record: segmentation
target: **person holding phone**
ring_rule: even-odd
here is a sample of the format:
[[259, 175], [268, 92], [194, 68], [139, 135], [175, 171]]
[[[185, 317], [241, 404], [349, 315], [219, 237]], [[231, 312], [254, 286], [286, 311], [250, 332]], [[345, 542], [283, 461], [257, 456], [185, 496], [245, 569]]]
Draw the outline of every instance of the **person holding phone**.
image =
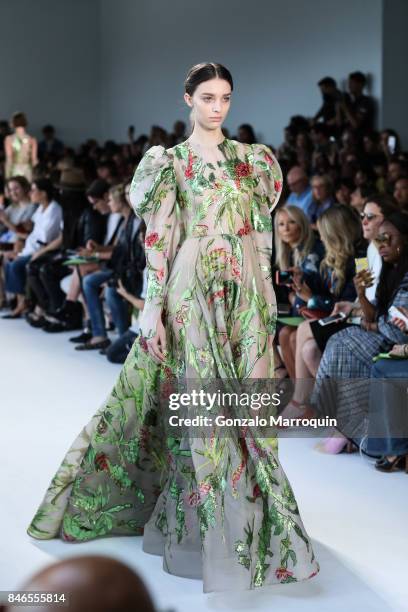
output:
[[[313, 232], [309, 221], [305, 214], [299, 207], [292, 205], [287, 205], [278, 210], [275, 216], [275, 240], [277, 273], [276, 284], [286, 288], [286, 295], [291, 307], [290, 316], [299, 316], [301, 308], [306, 306], [308, 292], [312, 293], [319, 286], [320, 278], [319, 268], [324, 255], [324, 248], [322, 243]], [[294, 347], [294, 339], [297, 328], [289, 325], [278, 325], [277, 333], [282, 355], [282, 362], [277, 351], [275, 351], [275, 372], [279, 379], [288, 373], [291, 378], [295, 378]]]
[[382, 222], [376, 240], [383, 263], [376, 294], [376, 305], [364, 300], [363, 305], [364, 314], [360, 326], [352, 326], [339, 332], [331, 337], [328, 342], [318, 369], [312, 400], [319, 413], [337, 417], [337, 428], [341, 434], [330, 447], [329, 452], [341, 452], [349, 439], [358, 445], [367, 433], [368, 419], [369, 381], [373, 358], [379, 353], [388, 351], [396, 344], [407, 344], [408, 334], [389, 314], [390, 307], [400, 308], [408, 308], [408, 215], [398, 211], [393, 213]]

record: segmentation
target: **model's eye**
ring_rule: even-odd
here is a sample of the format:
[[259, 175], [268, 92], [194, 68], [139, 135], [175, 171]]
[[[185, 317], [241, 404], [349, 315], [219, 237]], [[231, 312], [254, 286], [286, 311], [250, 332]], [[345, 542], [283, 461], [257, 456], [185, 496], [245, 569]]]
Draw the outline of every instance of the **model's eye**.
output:
[[206, 102], [210, 102], [212, 98], [210, 97], [205, 97], [202, 99]]

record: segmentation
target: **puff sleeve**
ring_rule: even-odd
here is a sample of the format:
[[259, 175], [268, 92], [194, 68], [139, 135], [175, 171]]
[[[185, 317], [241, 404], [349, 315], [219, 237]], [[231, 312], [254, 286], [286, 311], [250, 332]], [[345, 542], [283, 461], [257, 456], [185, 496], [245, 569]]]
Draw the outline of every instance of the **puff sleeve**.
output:
[[252, 235], [259, 258], [259, 262], [262, 278], [270, 284], [272, 283], [272, 242], [273, 238], [271, 214], [278, 202], [282, 191], [283, 178], [281, 169], [278, 162], [270, 149], [262, 144], [254, 144], [252, 147], [251, 163], [253, 167], [253, 172], [255, 180], [255, 185], [253, 193], [253, 200], [251, 206], [251, 223], [253, 230]]
[[156, 334], [156, 326], [163, 309], [167, 281], [182, 236], [180, 215], [177, 200], [177, 183], [172, 158], [163, 146], [153, 146], [145, 154], [135, 171], [130, 190], [130, 201], [136, 215], [142, 218], [146, 224], [145, 248], [147, 267], [147, 290], [144, 308], [140, 318], [140, 327], [141, 333], [146, 339]]

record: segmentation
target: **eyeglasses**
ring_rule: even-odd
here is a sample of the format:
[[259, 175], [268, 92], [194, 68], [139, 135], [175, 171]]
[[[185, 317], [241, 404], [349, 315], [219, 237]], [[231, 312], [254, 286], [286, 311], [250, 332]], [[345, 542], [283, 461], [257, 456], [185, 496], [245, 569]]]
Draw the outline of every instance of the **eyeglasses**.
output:
[[363, 221], [366, 217], [367, 221], [370, 221], [379, 216], [378, 214], [370, 213], [366, 213], [362, 212], [360, 213], [360, 217]]

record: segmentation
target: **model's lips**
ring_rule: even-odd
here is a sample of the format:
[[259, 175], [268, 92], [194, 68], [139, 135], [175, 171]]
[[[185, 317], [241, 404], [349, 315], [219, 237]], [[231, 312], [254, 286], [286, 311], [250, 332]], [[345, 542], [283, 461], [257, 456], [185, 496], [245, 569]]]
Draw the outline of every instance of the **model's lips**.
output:
[[210, 120], [215, 121], [221, 121], [221, 117], [210, 117]]

